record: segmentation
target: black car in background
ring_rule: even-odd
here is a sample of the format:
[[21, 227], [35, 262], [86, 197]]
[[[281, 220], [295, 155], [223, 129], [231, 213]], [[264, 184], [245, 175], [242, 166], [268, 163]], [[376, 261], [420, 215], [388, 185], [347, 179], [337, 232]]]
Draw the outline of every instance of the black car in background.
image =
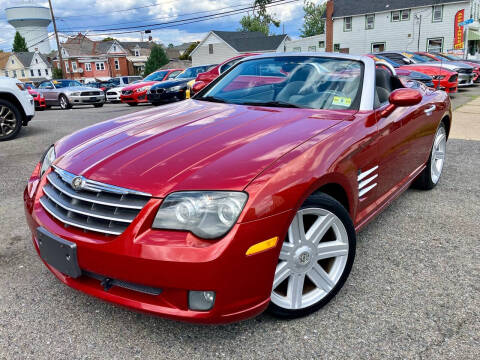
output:
[[187, 68], [173, 80], [169, 80], [153, 85], [147, 93], [147, 100], [154, 105], [160, 105], [160, 104], [184, 100], [186, 97], [187, 84], [196, 78], [199, 73], [207, 72], [217, 64], [210, 65], [206, 65]]

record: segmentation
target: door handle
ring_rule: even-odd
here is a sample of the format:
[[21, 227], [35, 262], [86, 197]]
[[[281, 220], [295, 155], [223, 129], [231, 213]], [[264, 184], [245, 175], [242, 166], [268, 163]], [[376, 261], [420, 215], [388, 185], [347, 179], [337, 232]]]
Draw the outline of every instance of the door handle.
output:
[[427, 109], [426, 108], [424, 112], [429, 116], [436, 110], [436, 105], [433, 105]]

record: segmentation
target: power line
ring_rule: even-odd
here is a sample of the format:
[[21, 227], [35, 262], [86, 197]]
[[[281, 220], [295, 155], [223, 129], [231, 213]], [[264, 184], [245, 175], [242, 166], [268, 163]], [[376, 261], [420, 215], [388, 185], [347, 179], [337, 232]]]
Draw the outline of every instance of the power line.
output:
[[[122, 27], [106, 29], [92, 29], [89, 31], [94, 31], [100, 34], [97, 35], [106, 35], [100, 32], [110, 31], [127, 30], [121, 33], [130, 33], [137, 32], [141, 29], [159, 29], [154, 27], [161, 26], [159, 28], [172, 27], [168, 25], [183, 23], [181, 25], [189, 24], [191, 23], [205, 21], [216, 18], [235, 15], [245, 12], [254, 8], [253, 4], [252, 6], [244, 7], [244, 8], [222, 12], [215, 14], [206, 15], [202, 16], [185, 19], [170, 21], [161, 23], [157, 23], [138, 26], [134, 26]], [[274, 1], [266, 7], [271, 7], [288, 4], [289, 3], [297, 2], [300, 0], [278, 0]], [[68, 33], [71, 32], [77, 32], [82, 30], [76, 30], [64, 31], [63, 29], [59, 31]], [[131, 29], [137, 29], [132, 31], [127, 31]], [[108, 33], [111, 34], [119, 34], [117, 33]]]

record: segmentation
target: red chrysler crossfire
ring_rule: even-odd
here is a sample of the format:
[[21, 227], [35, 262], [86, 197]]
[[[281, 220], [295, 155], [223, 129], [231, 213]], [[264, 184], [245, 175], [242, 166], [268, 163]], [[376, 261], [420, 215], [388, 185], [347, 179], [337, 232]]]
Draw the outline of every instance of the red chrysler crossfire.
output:
[[[62, 282], [81, 291], [116, 304], [178, 320], [208, 323], [227, 323], [255, 316], [267, 309], [277, 317], [292, 318], [307, 315], [327, 304], [340, 290], [352, 269], [356, 246], [356, 233], [413, 183], [421, 189], [432, 189], [439, 182], [445, 160], [446, 144], [452, 119], [450, 101], [446, 93], [417, 84], [409, 89], [397, 78], [394, 69], [377, 68], [370, 57], [339, 54], [284, 54], [259, 55], [241, 61], [198, 93], [195, 98], [102, 122], [61, 139], [48, 149], [34, 170], [24, 193], [25, 211], [35, 249], [49, 270]], [[279, 81], [264, 81], [277, 72]]]

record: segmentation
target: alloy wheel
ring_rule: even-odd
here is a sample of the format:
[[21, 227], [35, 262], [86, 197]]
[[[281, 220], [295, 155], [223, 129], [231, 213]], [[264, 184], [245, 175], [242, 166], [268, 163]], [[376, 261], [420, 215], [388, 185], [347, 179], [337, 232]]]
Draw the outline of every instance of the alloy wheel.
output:
[[271, 299], [274, 304], [284, 309], [293, 310], [306, 308], [316, 304], [329, 294], [339, 281], [346, 267], [349, 250], [349, 246], [347, 230], [341, 220], [332, 212], [319, 208], [307, 208], [298, 211], [289, 228], [287, 238], [283, 244], [275, 273]]
[[60, 106], [62, 109], [66, 109], [68, 105], [67, 102], [66, 98], [63, 96], [61, 96], [60, 99]]
[[445, 160], [446, 150], [446, 132], [444, 127], [440, 126], [436, 133], [434, 142], [432, 150], [431, 167], [431, 178], [433, 183], [437, 184], [440, 178], [443, 168]]
[[17, 126], [17, 119], [14, 112], [8, 107], [6, 106], [0, 106], [0, 137], [6, 137], [13, 133], [15, 130]]

